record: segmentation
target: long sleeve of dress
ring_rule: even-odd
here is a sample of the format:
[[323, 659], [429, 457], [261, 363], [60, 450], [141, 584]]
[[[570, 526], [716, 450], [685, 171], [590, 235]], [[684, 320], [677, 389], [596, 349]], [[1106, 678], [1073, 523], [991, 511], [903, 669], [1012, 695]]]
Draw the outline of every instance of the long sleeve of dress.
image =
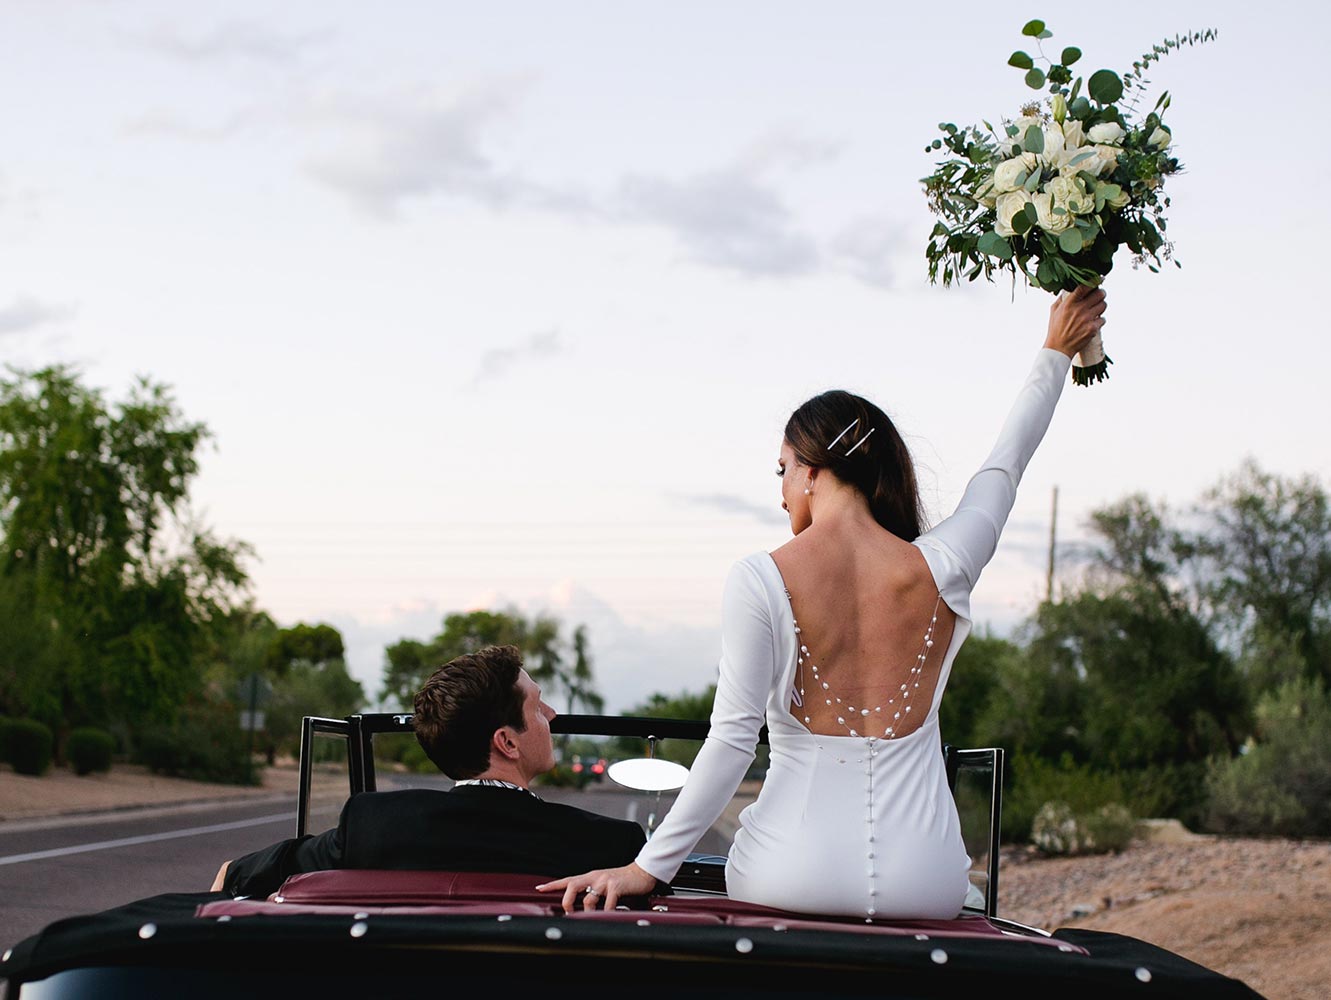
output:
[[662, 882], [669, 882], [693, 848], [727, 807], [753, 760], [776, 667], [772, 616], [765, 589], [752, 566], [743, 561], [736, 563], [727, 578], [722, 600], [722, 649], [716, 693], [708, 735], [672, 808], [635, 860], [639, 866]]
[[954, 513], [918, 539], [921, 546], [943, 549], [963, 578], [965, 595], [944, 592], [944, 597], [956, 611], [967, 599], [983, 568], [995, 554], [1000, 535], [1015, 501], [1018, 484], [1033, 453], [1045, 435], [1068, 375], [1071, 359], [1059, 351], [1047, 348], [1040, 350], [987, 459], [970, 480]]

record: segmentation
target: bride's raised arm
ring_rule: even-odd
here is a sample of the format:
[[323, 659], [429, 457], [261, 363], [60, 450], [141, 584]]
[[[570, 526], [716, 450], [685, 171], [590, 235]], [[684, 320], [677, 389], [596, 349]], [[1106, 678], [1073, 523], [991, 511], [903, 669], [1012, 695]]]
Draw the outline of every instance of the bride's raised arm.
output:
[[1047, 336], [987, 459], [971, 478], [955, 512], [920, 538], [922, 544], [942, 546], [953, 557], [969, 591], [974, 587], [984, 566], [993, 557], [1002, 531], [1015, 500], [1017, 486], [1030, 459], [1045, 434], [1065, 384], [1072, 359], [1103, 327], [1106, 304], [1103, 289], [1080, 288], [1072, 293], [1058, 296], [1051, 307]]

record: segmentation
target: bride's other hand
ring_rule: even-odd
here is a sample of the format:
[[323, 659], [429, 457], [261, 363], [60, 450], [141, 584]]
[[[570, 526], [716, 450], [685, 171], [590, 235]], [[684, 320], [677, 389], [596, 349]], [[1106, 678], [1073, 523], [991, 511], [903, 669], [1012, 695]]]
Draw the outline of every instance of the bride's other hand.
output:
[[1082, 285], [1072, 292], [1060, 294], [1051, 306], [1049, 324], [1045, 347], [1055, 349], [1070, 357], [1075, 357], [1103, 327], [1106, 302], [1104, 288], [1091, 288]]

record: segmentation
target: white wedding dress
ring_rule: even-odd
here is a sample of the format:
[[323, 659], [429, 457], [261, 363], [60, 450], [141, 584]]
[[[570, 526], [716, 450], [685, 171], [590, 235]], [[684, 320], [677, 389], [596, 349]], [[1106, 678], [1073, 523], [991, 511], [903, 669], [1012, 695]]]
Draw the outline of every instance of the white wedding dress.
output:
[[729, 898], [796, 911], [861, 917], [946, 919], [957, 916], [968, 894], [970, 864], [944, 767], [937, 714], [955, 656], [971, 630], [970, 596], [981, 571], [993, 555], [1027, 463], [1045, 433], [1068, 375], [1070, 358], [1053, 349], [1040, 352], [988, 458], [969, 483], [955, 512], [916, 540], [943, 600], [957, 617], [924, 723], [910, 734], [888, 739], [814, 734], [790, 713], [800, 646], [784, 581], [770, 554], [761, 551], [736, 562], [726, 581], [722, 609], [722, 654], [709, 734], [676, 801], [635, 861], [659, 880], [669, 881], [732, 798], [751, 763], [764, 720], [769, 728], [770, 766], [757, 800], [743, 810], [725, 870]]

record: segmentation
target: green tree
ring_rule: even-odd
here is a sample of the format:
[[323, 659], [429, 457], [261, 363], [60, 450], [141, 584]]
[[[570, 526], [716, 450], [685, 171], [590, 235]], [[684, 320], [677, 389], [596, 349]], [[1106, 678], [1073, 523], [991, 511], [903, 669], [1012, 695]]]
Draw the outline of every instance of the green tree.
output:
[[202, 688], [196, 659], [207, 645], [210, 629], [244, 599], [247, 581], [242, 563], [249, 550], [241, 543], [219, 541], [189, 518], [186, 506], [189, 486], [198, 469], [197, 452], [209, 435], [202, 424], [184, 419], [166, 387], [139, 378], [123, 402], [110, 404], [99, 391], [83, 385], [73, 368], [59, 366], [28, 372], [13, 370], [0, 383], [0, 597], [0, 617], [27, 619], [16, 641], [0, 647], [0, 710], [48, 718], [61, 734], [76, 725], [93, 724], [128, 732], [171, 717], [186, 697]]
[[1311, 475], [1288, 478], [1266, 472], [1251, 459], [1207, 493], [1199, 508], [1204, 523], [1196, 547], [1211, 565], [1205, 593], [1226, 615], [1230, 636], [1241, 648], [1263, 647], [1275, 638], [1291, 644], [1303, 661], [1304, 675], [1331, 685], [1331, 507], [1325, 487]]
[[414, 703], [415, 694], [433, 672], [449, 660], [491, 645], [513, 645], [522, 650], [525, 668], [532, 678], [549, 690], [564, 692], [570, 704], [599, 705], [601, 701], [592, 684], [592, 670], [585, 628], [579, 626], [573, 635], [573, 666], [567, 666], [568, 649], [561, 635], [561, 623], [556, 619], [545, 615], [527, 619], [516, 608], [503, 611], [479, 611], [446, 615], [441, 633], [426, 641], [405, 638], [385, 649], [382, 700], [407, 712]]
[[344, 658], [344, 643], [339, 630], [327, 624], [299, 624], [271, 632], [265, 658], [267, 688], [263, 708], [267, 760], [272, 765], [279, 753], [295, 756], [298, 752], [302, 721], [305, 716], [342, 718], [360, 711], [367, 701], [363, 686], [349, 675]]

